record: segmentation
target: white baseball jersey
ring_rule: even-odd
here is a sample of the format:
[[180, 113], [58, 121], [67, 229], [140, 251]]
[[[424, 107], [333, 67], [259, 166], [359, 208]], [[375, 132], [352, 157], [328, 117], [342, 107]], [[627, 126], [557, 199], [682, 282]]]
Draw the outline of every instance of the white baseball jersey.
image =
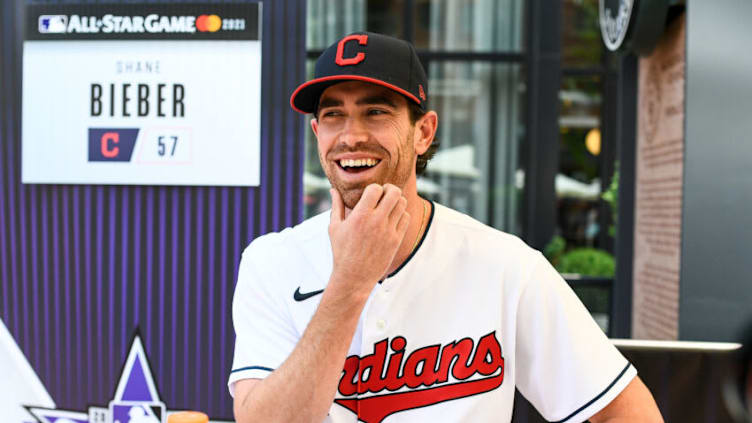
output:
[[[607, 405], [637, 374], [633, 366], [615, 349], [562, 278], [540, 253], [530, 248], [517, 238], [486, 226], [465, 215], [434, 203], [427, 229], [418, 247], [402, 266], [374, 288], [362, 312], [326, 422], [478, 422], [511, 420], [515, 386], [547, 420], [561, 422], [582, 422]], [[233, 306], [236, 341], [233, 369], [228, 382], [231, 394], [235, 381], [247, 378], [264, 378], [281, 365], [295, 347], [317, 307], [332, 271], [332, 254], [328, 234], [329, 212], [277, 233], [256, 238], [243, 253]]]

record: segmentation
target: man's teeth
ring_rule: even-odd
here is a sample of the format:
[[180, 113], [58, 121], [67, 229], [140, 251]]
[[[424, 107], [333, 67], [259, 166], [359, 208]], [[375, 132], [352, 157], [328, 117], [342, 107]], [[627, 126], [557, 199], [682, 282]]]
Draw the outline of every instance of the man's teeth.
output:
[[378, 160], [368, 158], [370, 159], [348, 159], [340, 160], [340, 166], [345, 167], [361, 167], [366, 166], [371, 167], [377, 164]]

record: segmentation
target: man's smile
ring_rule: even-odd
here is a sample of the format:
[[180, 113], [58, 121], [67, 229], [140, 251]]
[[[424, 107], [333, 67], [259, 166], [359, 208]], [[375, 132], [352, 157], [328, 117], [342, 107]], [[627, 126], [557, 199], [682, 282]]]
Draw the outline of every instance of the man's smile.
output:
[[340, 169], [340, 171], [349, 174], [353, 174], [370, 173], [369, 170], [373, 170], [375, 168], [381, 163], [381, 159], [372, 158], [345, 158], [334, 161]]
[[343, 159], [338, 162], [342, 168], [355, 167], [372, 167], [376, 165], [380, 160], [367, 158], [368, 159]]
[[330, 154], [330, 161], [335, 169], [338, 179], [344, 182], [361, 184], [364, 179], [371, 178], [378, 172], [380, 172], [379, 168], [386, 164], [383, 155], [372, 151], [349, 151]]

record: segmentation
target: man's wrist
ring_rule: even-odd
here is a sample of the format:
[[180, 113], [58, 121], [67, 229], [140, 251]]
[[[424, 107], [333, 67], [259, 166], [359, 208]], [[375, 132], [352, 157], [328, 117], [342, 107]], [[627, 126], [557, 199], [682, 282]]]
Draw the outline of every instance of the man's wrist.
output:
[[359, 275], [350, 274], [334, 270], [331, 275], [329, 282], [325, 291], [325, 296], [327, 292], [343, 300], [353, 304], [365, 304], [369, 297], [371, 292], [378, 281], [375, 277], [373, 281], [366, 281]]

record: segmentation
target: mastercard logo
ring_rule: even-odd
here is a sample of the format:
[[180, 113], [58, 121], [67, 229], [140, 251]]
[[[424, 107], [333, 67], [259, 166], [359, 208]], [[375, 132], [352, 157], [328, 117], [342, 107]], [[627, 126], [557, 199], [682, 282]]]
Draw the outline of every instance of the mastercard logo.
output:
[[198, 16], [195, 22], [196, 30], [200, 32], [215, 32], [219, 30], [222, 26], [222, 22], [221, 18], [217, 15], [211, 14], [213, 15], [202, 15]]

